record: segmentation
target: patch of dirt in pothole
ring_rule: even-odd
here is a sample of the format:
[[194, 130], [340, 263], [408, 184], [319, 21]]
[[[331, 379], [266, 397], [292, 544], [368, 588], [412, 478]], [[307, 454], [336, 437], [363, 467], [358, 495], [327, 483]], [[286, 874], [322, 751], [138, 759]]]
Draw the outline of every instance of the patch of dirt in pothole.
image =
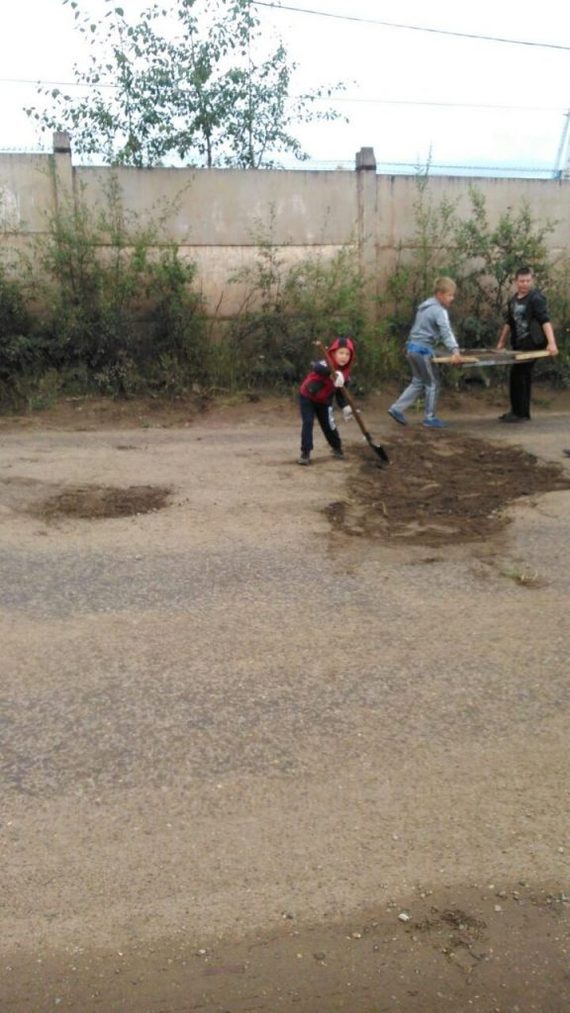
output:
[[413, 543], [436, 544], [479, 540], [499, 530], [509, 522], [503, 509], [518, 498], [570, 488], [570, 477], [559, 465], [542, 463], [521, 448], [493, 443], [453, 433], [421, 433], [406, 434], [392, 440], [387, 448], [392, 462], [387, 468], [379, 469], [369, 448], [359, 448], [357, 470], [348, 476], [346, 500], [330, 503], [325, 509], [333, 530], [360, 537]]
[[147, 513], [165, 508], [172, 491], [170, 488], [150, 485], [132, 486], [124, 488], [90, 485], [67, 488], [34, 505], [29, 509], [33, 514], [44, 519], [51, 519], [59, 517], [68, 517], [90, 519], [115, 518]]

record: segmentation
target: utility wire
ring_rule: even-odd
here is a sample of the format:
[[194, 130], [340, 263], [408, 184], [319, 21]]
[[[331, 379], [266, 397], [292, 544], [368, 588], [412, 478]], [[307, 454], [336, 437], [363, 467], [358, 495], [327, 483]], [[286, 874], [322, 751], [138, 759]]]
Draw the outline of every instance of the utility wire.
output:
[[382, 99], [370, 97], [353, 97], [344, 95], [323, 96], [317, 97], [313, 101], [327, 102], [364, 103], [383, 105], [427, 106], [449, 108], [464, 108], [488, 110], [498, 110], [532, 112], [559, 112], [565, 115], [569, 109], [565, 106], [534, 106], [508, 105], [489, 103], [480, 103], [421, 100], [402, 100]]
[[[344, 94], [317, 97], [312, 101], [332, 103], [356, 103], [384, 105], [454, 108], [486, 109], [512, 111], [533, 112], [559, 112], [566, 115], [568, 109], [564, 106], [531, 106], [468, 102], [454, 102], [433, 100], [407, 100], [385, 99], [370, 97], [351, 96]], [[116, 89], [117, 85], [109, 83], [88, 84], [79, 82], [72, 82], [6, 78], [0, 78], [0, 85], [11, 85], [18, 84], [53, 87], [80, 88], [94, 90], [98, 88]], [[301, 95], [292, 95], [291, 98], [301, 98]]]
[[327, 12], [273, 3], [266, 0], [250, 0], [254, 6], [270, 8], [279, 11], [287, 11], [358, 23], [371, 24], [387, 27], [470, 39], [516, 45], [521, 45], [536, 48], [545, 48], [566, 51], [570, 51], [570, 46], [551, 43], [542, 43], [526, 40], [514, 39], [425, 27], [416, 25], [410, 25], [369, 18]]
[[[430, 174], [433, 169], [446, 169], [479, 172], [485, 171], [506, 172], [545, 173], [552, 174], [551, 166], [498, 165], [466, 165], [454, 163], [442, 163], [430, 162], [427, 167]], [[354, 167], [354, 161], [343, 158], [316, 159], [312, 158], [303, 163], [289, 163], [301, 169], [305, 166], [309, 169], [313, 166], [345, 166], [349, 169]], [[410, 169], [423, 174], [426, 170], [426, 164], [420, 159], [412, 162], [388, 161], [377, 161], [377, 168], [387, 170], [391, 168]]]
[[91, 88], [103, 88], [116, 89], [118, 86], [114, 84], [101, 82], [96, 85], [90, 85], [79, 82], [52, 81], [47, 80], [12, 78], [0, 78], [0, 84], [18, 84], [39, 86], [43, 86]]

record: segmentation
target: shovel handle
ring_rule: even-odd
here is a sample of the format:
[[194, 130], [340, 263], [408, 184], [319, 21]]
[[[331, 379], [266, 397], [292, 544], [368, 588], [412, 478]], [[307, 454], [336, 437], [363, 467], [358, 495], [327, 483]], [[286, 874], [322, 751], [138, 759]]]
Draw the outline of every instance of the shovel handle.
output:
[[[384, 464], [388, 463], [389, 459], [383, 447], [375, 443], [367, 430], [361, 417], [360, 411], [356, 405], [351, 395], [345, 387], [342, 387], [343, 396], [352, 409], [354, 417], [362, 433], [370, 447], [377, 455]], [[321, 341], [317, 341], [313, 344], [320, 350], [333, 373], [337, 371], [337, 367], [329, 352]]]
[[337, 372], [338, 368], [328, 350], [320, 340], [314, 342], [315, 345], [319, 350], [322, 354], [326, 360], [330, 368], [333, 372]]

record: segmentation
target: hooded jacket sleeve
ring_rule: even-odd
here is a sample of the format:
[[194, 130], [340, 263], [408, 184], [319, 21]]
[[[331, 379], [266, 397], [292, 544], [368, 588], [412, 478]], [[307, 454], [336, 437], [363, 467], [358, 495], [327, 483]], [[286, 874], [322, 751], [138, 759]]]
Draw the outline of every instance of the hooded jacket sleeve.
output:
[[446, 347], [452, 352], [459, 351], [459, 345], [452, 329], [447, 311], [444, 307], [440, 306], [436, 312], [436, 320], [439, 332], [440, 339]]

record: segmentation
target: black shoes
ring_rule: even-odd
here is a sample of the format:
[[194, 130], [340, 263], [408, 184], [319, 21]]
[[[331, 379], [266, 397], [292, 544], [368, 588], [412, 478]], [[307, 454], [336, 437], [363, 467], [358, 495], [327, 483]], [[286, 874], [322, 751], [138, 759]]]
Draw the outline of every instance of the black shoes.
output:
[[525, 417], [517, 415], [511, 412], [507, 412], [500, 416], [498, 420], [505, 423], [515, 424], [530, 421], [530, 418], [527, 416]]
[[[310, 455], [302, 452], [296, 462], [300, 465], [307, 466], [311, 463], [310, 459]], [[340, 449], [334, 449], [331, 451], [333, 458], [338, 459], [344, 460], [345, 458], [344, 452]]]

